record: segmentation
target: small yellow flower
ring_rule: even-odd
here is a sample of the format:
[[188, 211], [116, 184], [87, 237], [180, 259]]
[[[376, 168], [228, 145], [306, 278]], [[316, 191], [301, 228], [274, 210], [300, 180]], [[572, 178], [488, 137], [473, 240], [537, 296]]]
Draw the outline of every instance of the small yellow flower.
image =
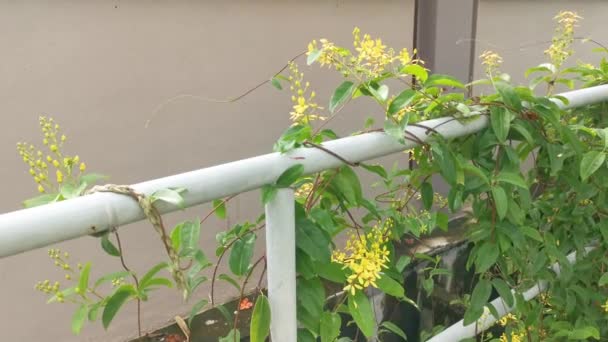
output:
[[84, 172], [86, 169], [86, 164], [83, 162], [81, 162], [79, 168], [80, 172]]
[[62, 183], [63, 181], [63, 174], [59, 169], [58, 171], [57, 169], [56, 174], [57, 183]]
[[44, 193], [45, 191], [44, 187], [42, 185], [38, 185], [38, 188], [37, 188], [40, 193]]
[[484, 65], [486, 70], [486, 74], [490, 75], [496, 72], [502, 63], [503, 61], [501, 56], [497, 53], [490, 50], [485, 50], [479, 57], [482, 61], [482, 65]]
[[60, 164], [59, 164], [58, 160], [53, 160], [52, 163], [54, 167], [58, 168]]
[[50, 150], [53, 152], [57, 152], [58, 150], [58, 146], [56, 144], [52, 144], [50, 147]]
[[498, 322], [501, 326], [505, 326], [513, 322], [517, 322], [517, 316], [513, 315], [512, 313], [508, 313], [508, 314], [502, 317]]
[[386, 246], [389, 238], [392, 222], [389, 218], [382, 226], [375, 226], [366, 234], [360, 234], [352, 233], [346, 243], [344, 251], [334, 251], [332, 255], [332, 261], [341, 264], [346, 268], [350, 270], [351, 274], [347, 278], [347, 284], [344, 288], [344, 291], [354, 294], [358, 291], [370, 286], [377, 287], [376, 281], [382, 277], [382, 270], [388, 267], [387, 264], [389, 260], [389, 252]]

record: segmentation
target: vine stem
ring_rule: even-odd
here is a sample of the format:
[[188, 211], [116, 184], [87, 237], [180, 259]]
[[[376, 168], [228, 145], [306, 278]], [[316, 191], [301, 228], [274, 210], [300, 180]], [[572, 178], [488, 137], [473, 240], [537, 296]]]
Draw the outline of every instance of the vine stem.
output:
[[[123, 256], [123, 251], [121, 241], [118, 232], [114, 229], [114, 235], [117, 241], [117, 245], [119, 252], [119, 256], [121, 264], [124, 270], [128, 272], [132, 277], [137, 288], [139, 289], [139, 281], [135, 273], [130, 270], [127, 266], [125, 260]], [[137, 317], [138, 333], [138, 337], [142, 337], [141, 320], [141, 300], [138, 295], [136, 298], [137, 306]]]
[[225, 247], [225, 248], [219, 256], [217, 261], [215, 265], [211, 281], [211, 289], [210, 298], [212, 307], [215, 305], [214, 294], [215, 283], [217, 278], [217, 273], [220, 264], [225, 254], [236, 241], [242, 239], [246, 235], [252, 233], [265, 227], [265, 224], [260, 226], [246, 232], [242, 235], [229, 242]]
[[[239, 303], [237, 304], [237, 308], [234, 319], [233, 326], [233, 330], [237, 329], [239, 313], [240, 313], [240, 303], [244, 296], [244, 292], [248, 281], [258, 264], [263, 260], [265, 265], [266, 263], [266, 259], [265, 255], [263, 255], [254, 263], [244, 280], [242, 287], [241, 285], [241, 290], [239, 298]], [[237, 342], [237, 336], [238, 335], [234, 334], [234, 342]]]
[[233, 195], [232, 195], [223, 200], [222, 201], [222, 202], [213, 208], [200, 222], [201, 225], [214, 213], [218, 210], [218, 208], [224, 205], [232, 199], [236, 197], [239, 194], [235, 194]]

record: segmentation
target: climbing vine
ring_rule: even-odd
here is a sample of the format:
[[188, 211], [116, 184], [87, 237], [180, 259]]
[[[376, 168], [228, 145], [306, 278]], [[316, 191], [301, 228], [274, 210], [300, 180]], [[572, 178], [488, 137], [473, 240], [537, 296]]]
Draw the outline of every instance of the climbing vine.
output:
[[[403, 289], [403, 270], [414, 261], [429, 261], [422, 283], [427, 296], [433, 293], [436, 278], [449, 275], [432, 256], [400, 254], [398, 246], [412, 239], [418, 239], [448, 227], [448, 214], [466, 209], [472, 214], [465, 234], [472, 247], [466, 266], [474, 272], [475, 287], [458, 305], [465, 304], [464, 324], [470, 324], [490, 315], [499, 316], [489, 301], [494, 292], [515, 311], [499, 320], [500, 333], [480, 333], [477, 339], [506, 341], [597, 340], [608, 337], [608, 220], [606, 152], [608, 148], [606, 102], [567, 110], [568, 100], [555, 94], [556, 87], [587, 87], [608, 82], [608, 63], [604, 57], [597, 66], [580, 62], [572, 68], [564, 65], [573, 52], [574, 30], [581, 17], [565, 10], [556, 16], [557, 30], [545, 54], [548, 61], [526, 71], [530, 84], [516, 85], [500, 70], [502, 59], [497, 52], [486, 51], [480, 56], [487, 77], [467, 85], [448, 75], [430, 74], [414, 51], [395, 50], [355, 28], [352, 49], [341, 47], [326, 39], [310, 42], [305, 62], [338, 71], [344, 79], [335, 90], [326, 109], [317, 103], [317, 97], [295, 60], [269, 82], [278, 89], [289, 88], [293, 105], [290, 115], [292, 124], [274, 145], [275, 152], [288, 153], [298, 148], [318, 149], [345, 163], [342, 167], [307, 175], [299, 163], [287, 169], [274, 183], [262, 187], [262, 202], [272, 200], [278, 188], [293, 187], [296, 191], [298, 341], [352, 341], [352, 337], [340, 337], [343, 327], [354, 321], [359, 336], [380, 338], [391, 334], [405, 339], [405, 333], [391, 321], [377, 322], [367, 290], [372, 287], [413, 306], [417, 304]], [[198, 246], [200, 227], [212, 213], [225, 220], [227, 199], [214, 201], [212, 211], [202, 220], [184, 222], [166, 232], [154, 203], [161, 200], [179, 206], [184, 189], [166, 189], [146, 197], [127, 187], [108, 186], [91, 190], [120, 192], [137, 200], [161, 238], [170, 257], [140, 277], [125, 264], [118, 231], [101, 234], [101, 245], [108, 254], [120, 258], [123, 270], [89, 282], [91, 264], [71, 266], [68, 255], [51, 249], [50, 256], [74, 284], [66, 288], [46, 280], [36, 287], [51, 296], [50, 301], [71, 302], [77, 306], [71, 328], [77, 334], [86, 320], [95, 321], [100, 309], [105, 328], [126, 301], [146, 301], [151, 290], [160, 286], [179, 287], [187, 300], [201, 283], [211, 281], [211, 296], [195, 303], [189, 318], [207, 306], [218, 307], [234, 328], [221, 341], [239, 340], [239, 312], [250, 307], [240, 304], [234, 315], [217, 303], [213, 292], [219, 281], [234, 286], [243, 300], [247, 283], [257, 282], [257, 299], [254, 307], [250, 334], [252, 342], [266, 340], [272, 314], [261, 286], [266, 264], [265, 256], [253, 259], [257, 233], [265, 227], [263, 214], [257, 221], [240, 223], [216, 236], [218, 243], [213, 264]], [[26, 203], [27, 207], [84, 195], [100, 176], [83, 174], [86, 168], [77, 157], [64, 157], [59, 150], [66, 137], [57, 138], [58, 127], [49, 119], [41, 118], [45, 144], [51, 150], [48, 156], [23, 143], [18, 148], [43, 195]], [[345, 106], [371, 100], [377, 104], [376, 115], [367, 120], [361, 133], [384, 134], [407, 147], [406, 157], [415, 167], [393, 167], [347, 160], [322, 144], [338, 137], [329, 125]], [[472, 123], [487, 119], [488, 127], [462, 138], [447, 139], [436, 132], [446, 122]], [[378, 179], [371, 197], [358, 180], [361, 172], [370, 172]], [[440, 175], [449, 186], [448, 194], [439, 194], [433, 187], [432, 176]], [[523, 292], [546, 283], [538, 297], [524, 301]], [[485, 85], [492, 91], [468, 98], [469, 91], [476, 85]], [[56, 167], [56, 182], [50, 182], [47, 162]], [[452, 117], [438, 125], [430, 125], [428, 119]], [[220, 265], [226, 261], [231, 274], [220, 273]], [[164, 270], [172, 274], [174, 281], [156, 274]], [[189, 334], [186, 322], [178, 321], [185, 334]], [[208, 267], [212, 272], [210, 281], [203, 273]], [[608, 50], [602, 46], [595, 50], [605, 55]], [[576, 251], [575, 264], [567, 257]], [[257, 281], [252, 279], [255, 270], [260, 271]]]

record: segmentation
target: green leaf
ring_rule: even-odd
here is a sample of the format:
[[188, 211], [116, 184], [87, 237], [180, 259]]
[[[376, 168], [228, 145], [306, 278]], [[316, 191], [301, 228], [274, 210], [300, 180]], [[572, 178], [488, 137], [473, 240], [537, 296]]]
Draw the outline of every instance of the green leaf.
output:
[[169, 279], [165, 278], [152, 278], [154, 279], [150, 279], [146, 284], [146, 289], [148, 289], [154, 286], [164, 286], [170, 288], [172, 288], [173, 284]]
[[252, 257], [256, 239], [257, 238], [256, 234], [252, 233], [244, 236], [239, 239], [233, 244], [230, 255], [229, 259], [229, 263], [230, 269], [235, 275], [240, 276], [245, 274], [249, 270], [250, 262]]
[[419, 82], [424, 83], [428, 78], [428, 74], [427, 70], [423, 67], [419, 65], [415, 64], [409, 64], [401, 68], [400, 72], [406, 74], [413, 75]]
[[229, 275], [225, 274], [220, 274], [218, 277], [218, 279], [223, 280], [227, 282], [233, 286], [238, 291], [242, 290], [241, 289], [240, 285], [232, 278]]
[[492, 288], [491, 282], [485, 279], [481, 279], [475, 287], [471, 296], [470, 306], [465, 314], [464, 325], [468, 325], [474, 322], [482, 316], [483, 312], [483, 308], [487, 302], [490, 296]]
[[382, 165], [376, 164], [368, 164], [360, 163], [360, 166], [369, 171], [376, 174], [382, 178], [382, 179], [386, 179], [388, 175], [386, 171]]
[[532, 136], [530, 133], [524, 126], [517, 122], [513, 122], [511, 125], [511, 129], [512, 128], [523, 137], [528, 144], [533, 145], [535, 144]]
[[594, 173], [601, 167], [605, 160], [605, 153], [598, 151], [588, 151], [583, 157], [581, 161], [580, 168], [580, 178], [584, 181], [588, 178]]
[[72, 331], [75, 335], [79, 335], [83, 325], [87, 318], [88, 308], [89, 307], [85, 304], [81, 304], [78, 308], [74, 313], [72, 317], [71, 326]]
[[505, 82], [496, 82], [495, 87], [497, 91], [501, 96], [504, 102], [509, 108], [518, 112], [522, 110], [521, 100], [513, 87], [509, 84]]
[[428, 182], [424, 182], [421, 186], [421, 187], [420, 191], [424, 207], [426, 210], [430, 210], [432, 206], [433, 202], [434, 193], [433, 189], [432, 184]]
[[402, 338], [405, 342], [408, 340], [406, 335], [402, 329], [400, 328], [395, 324], [389, 321], [383, 321], [380, 326], [386, 329]]
[[282, 90], [282, 87], [280, 82], [276, 77], [272, 77], [274, 78], [271, 78], [271, 83], [276, 89], [281, 90]]
[[354, 295], [350, 294], [348, 296], [348, 306], [349, 312], [353, 318], [359, 328], [364, 335], [369, 338], [374, 334], [376, 324], [375, 319], [374, 313], [370, 304], [369, 300], [365, 294], [361, 291], [357, 291]]
[[597, 328], [590, 326], [586, 326], [588, 327], [574, 329], [570, 333], [569, 331], [568, 337], [569, 339], [582, 340], [588, 340], [589, 338], [593, 338], [599, 340], [600, 338], [600, 334]]
[[309, 52], [307, 58], [307, 65], [312, 65], [318, 58], [322, 53], [322, 50], [318, 50], [316, 49], [314, 50]]
[[599, 287], [600, 286], [603, 286], [607, 284], [608, 284], [608, 272], [605, 272], [600, 278], [598, 282]]
[[425, 87], [437, 86], [437, 85], [441, 86], [445, 86], [459, 88], [465, 88], [465, 86], [457, 79], [453, 77], [448, 75], [436, 74], [431, 74], [428, 78], [424, 84]]
[[522, 230], [523, 234], [537, 241], [542, 243], [544, 241], [538, 230], [531, 227], [525, 226], [523, 226], [519, 228]]
[[497, 138], [499, 142], [503, 143], [505, 142], [509, 132], [510, 126], [511, 115], [505, 108], [494, 106], [490, 108], [490, 120], [492, 129]]
[[82, 295], [85, 296], [88, 288], [89, 280], [89, 276], [90, 272], [91, 264], [90, 262], [87, 262], [83, 268], [80, 274], [78, 287]]
[[29, 199], [26, 200], [22, 203], [25, 208], [29, 208], [44, 205], [53, 202], [57, 199], [58, 195], [59, 194], [53, 193], [51, 194], [45, 194]]
[[334, 262], [328, 263], [321, 262], [317, 262], [314, 266], [316, 273], [321, 277], [336, 283], [344, 283], [346, 280], [345, 271], [344, 273], [343, 265]]
[[320, 332], [321, 342], [334, 342], [338, 338], [340, 334], [341, 322], [341, 318], [339, 314], [334, 312], [330, 312], [324, 311], [321, 317], [320, 324]]
[[269, 334], [270, 329], [271, 315], [270, 306], [267, 298], [263, 295], [259, 295], [256, 301], [251, 320], [250, 329], [250, 342], [264, 342]]
[[126, 301], [133, 295], [133, 291], [132, 286], [128, 285], [123, 285], [109, 298], [104, 308], [102, 315], [102, 322], [104, 329], [107, 329], [109, 325], [119, 310]]
[[182, 209], [184, 208], [184, 199], [181, 194], [185, 189], [172, 189], [168, 188], [166, 189], [162, 189], [157, 191], [152, 194], [152, 202], [155, 202], [159, 200], [176, 206]]
[[226, 201], [222, 200], [217, 199], [219, 200], [214, 200], [212, 205], [215, 212], [215, 214], [218, 218], [222, 220], [226, 218], [226, 207], [225, 202]]
[[407, 123], [409, 121], [409, 117], [407, 114], [402, 120], [404, 121], [405, 125], [396, 123], [390, 119], [386, 119], [384, 122], [384, 126], [383, 128], [385, 133], [389, 136], [393, 138], [401, 144], [405, 144], [405, 136], [404, 127]]
[[411, 257], [403, 255], [403, 256], [400, 257], [396, 263], [396, 268], [400, 273], [403, 272], [403, 271], [407, 265], [409, 265], [411, 261]]
[[514, 304], [514, 298], [510, 288], [507, 283], [503, 280], [499, 278], [496, 278], [492, 280], [492, 284], [504, 302], [511, 308]]
[[402, 92], [396, 97], [392, 100], [388, 108], [387, 113], [389, 116], [394, 114], [405, 107], [409, 105], [417, 93], [417, 91], [412, 89], [407, 89]]
[[508, 207], [508, 203], [507, 196], [503, 188], [502, 188], [498, 186], [495, 186], [491, 189], [496, 209], [498, 215], [501, 220], [504, 219], [505, 216], [507, 212]]
[[337, 108], [348, 100], [352, 94], [355, 88], [354, 82], [346, 81], [336, 88], [330, 100], [329, 109], [332, 114]]
[[381, 277], [376, 280], [377, 287], [385, 293], [397, 298], [401, 298], [405, 297], [405, 292], [403, 287], [401, 284], [384, 273]]
[[310, 220], [305, 217], [298, 217], [296, 220], [296, 246], [313, 259], [323, 262], [329, 262], [331, 256], [331, 252], [329, 248], [331, 241], [329, 237], [322, 229], [317, 226]]
[[476, 176], [480, 179], [486, 184], [490, 183], [488, 178], [487, 176], [481, 169], [474, 165], [469, 163], [462, 163], [461, 166], [463, 170], [464, 171], [469, 174]]
[[379, 97], [382, 101], [386, 101], [388, 97], [389, 90], [388, 86], [383, 84], [377, 89], [377, 93]]
[[179, 256], [185, 256], [194, 254], [199, 248], [200, 232], [200, 221], [192, 222], [194, 221], [186, 221], [179, 224], [182, 226], [179, 237], [180, 238], [179, 251]]
[[228, 342], [241, 341], [240, 332], [238, 329], [231, 329], [229, 333], [224, 337], [220, 337], [218, 341], [219, 342]]
[[337, 173], [333, 178], [331, 183], [344, 197], [349, 203], [353, 205], [357, 205], [363, 197], [362, 192], [361, 185], [359, 179], [357, 175], [350, 167], [346, 166], [342, 166], [337, 172]]
[[88, 174], [81, 175], [80, 178], [80, 182], [84, 183], [88, 185], [92, 185], [103, 179], [107, 179], [110, 177], [101, 174], [93, 173], [86, 173]]
[[281, 174], [278, 178], [276, 182], [276, 186], [280, 188], [284, 188], [288, 187], [292, 184], [303, 174], [304, 170], [304, 166], [301, 164], [297, 164], [290, 167]]
[[524, 75], [526, 78], [531, 74], [535, 72], [540, 72], [555, 73], [556, 69], [554, 65], [550, 63], [545, 63], [538, 65], [538, 66], [527, 69]]
[[264, 185], [261, 189], [261, 199], [263, 204], [266, 204], [273, 200], [277, 193], [277, 187], [273, 185]]
[[102, 307], [103, 301], [98, 301], [100, 302], [95, 303], [88, 308], [88, 312], [87, 317], [90, 322], [95, 322], [93, 321], [97, 320], [97, 316], [100, 308]]
[[109, 240], [109, 232], [106, 233], [101, 236], [101, 245], [103, 250], [108, 254], [112, 256], [120, 256], [120, 252], [116, 246]]
[[169, 267], [167, 263], [165, 262], [161, 262], [154, 266], [140, 279], [139, 284], [139, 289], [142, 290], [146, 288], [147, 288], [149, 281], [152, 280], [155, 275], [160, 271]]
[[500, 182], [511, 184], [524, 189], [528, 189], [528, 186], [520, 174], [511, 172], [503, 171], [496, 178], [497, 181]]
[[481, 245], [477, 251], [476, 256], [476, 273], [483, 273], [489, 269], [496, 261], [499, 255], [499, 248], [496, 244], [489, 241], [484, 241]]
[[189, 317], [187, 322], [188, 326], [192, 328], [192, 321], [194, 318], [203, 307], [208, 304], [209, 301], [206, 299], [202, 299], [196, 303], [192, 308], [190, 312]]

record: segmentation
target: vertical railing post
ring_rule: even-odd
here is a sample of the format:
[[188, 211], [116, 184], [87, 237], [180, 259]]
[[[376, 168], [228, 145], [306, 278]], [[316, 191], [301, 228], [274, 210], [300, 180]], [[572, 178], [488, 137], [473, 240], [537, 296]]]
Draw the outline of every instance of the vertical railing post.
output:
[[297, 341], [296, 294], [295, 233], [295, 214], [294, 191], [288, 188], [279, 189], [274, 198], [265, 205], [266, 224], [266, 250], [267, 266], [268, 294], [271, 311], [271, 341]]

